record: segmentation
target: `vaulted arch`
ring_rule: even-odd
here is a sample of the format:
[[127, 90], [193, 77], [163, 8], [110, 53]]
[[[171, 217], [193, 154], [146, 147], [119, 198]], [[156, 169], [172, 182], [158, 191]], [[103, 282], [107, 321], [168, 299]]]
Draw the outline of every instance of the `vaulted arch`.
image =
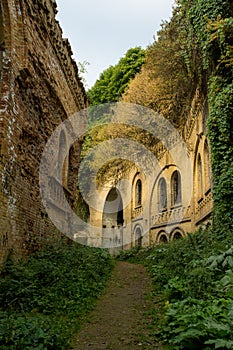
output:
[[122, 197], [118, 189], [114, 187], [109, 191], [105, 201], [102, 217], [103, 228], [102, 239], [102, 246], [107, 248], [114, 247], [122, 245], [123, 241], [123, 236], [122, 238], [123, 233], [122, 228], [124, 222], [124, 218], [123, 203]]

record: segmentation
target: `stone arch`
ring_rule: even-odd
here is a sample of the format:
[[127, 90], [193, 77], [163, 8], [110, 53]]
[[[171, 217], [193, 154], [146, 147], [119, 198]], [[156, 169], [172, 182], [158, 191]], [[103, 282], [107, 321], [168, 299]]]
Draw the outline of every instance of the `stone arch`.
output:
[[179, 171], [177, 170], [175, 170], [172, 175], [171, 178], [171, 206], [173, 206], [180, 205], [182, 202], [182, 195], [181, 180], [181, 176]]
[[173, 229], [170, 236], [170, 241], [172, 241], [180, 239], [185, 237], [186, 236], [185, 232], [180, 228], [178, 227], [174, 229]]
[[143, 230], [141, 226], [142, 225], [137, 224], [134, 229], [135, 245], [138, 246], [142, 246], [142, 244]]
[[160, 243], [167, 243], [169, 242], [169, 238], [167, 233], [164, 231], [160, 231], [157, 236], [157, 242]]
[[119, 191], [116, 187], [113, 187], [108, 193], [106, 198], [104, 207], [102, 215], [102, 223], [103, 227], [102, 238], [102, 243], [103, 247], [109, 248], [111, 247], [118, 246], [122, 245], [123, 240], [122, 233], [123, 235], [122, 227], [124, 222], [124, 218], [123, 203], [122, 197]]
[[151, 217], [155, 214], [160, 212], [159, 207], [159, 195], [158, 197], [159, 190], [158, 186], [161, 178], [164, 178], [166, 182], [167, 198], [167, 209], [171, 208], [170, 207], [170, 199], [169, 201], [170, 195], [170, 175], [169, 175], [173, 168], [176, 169], [176, 165], [172, 163], [171, 163], [162, 168], [160, 172], [157, 175], [153, 183], [152, 190], [151, 188], [150, 203], [150, 217]]

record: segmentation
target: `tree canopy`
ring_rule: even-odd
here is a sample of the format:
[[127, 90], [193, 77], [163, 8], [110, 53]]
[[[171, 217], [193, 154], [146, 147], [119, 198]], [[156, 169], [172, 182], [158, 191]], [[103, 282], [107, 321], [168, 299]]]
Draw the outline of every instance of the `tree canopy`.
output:
[[145, 61], [145, 50], [140, 47], [130, 48], [126, 53], [125, 56], [121, 58], [115, 66], [111, 66], [107, 69], [102, 72], [99, 78], [94, 85], [88, 92], [88, 95], [91, 105], [95, 105], [112, 102], [117, 102], [120, 98], [126, 89], [129, 83], [141, 69], [142, 66]]

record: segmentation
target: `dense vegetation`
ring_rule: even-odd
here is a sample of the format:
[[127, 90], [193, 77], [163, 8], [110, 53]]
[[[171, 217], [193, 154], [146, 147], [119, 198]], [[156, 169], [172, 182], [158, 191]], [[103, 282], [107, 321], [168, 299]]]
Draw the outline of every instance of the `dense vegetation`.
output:
[[[177, 126], [183, 125], [190, 110], [191, 103], [197, 90], [202, 100], [208, 98], [209, 105], [208, 134], [211, 146], [211, 156], [214, 182], [213, 186], [214, 202], [214, 224], [210, 231], [196, 233], [183, 240], [155, 248], [123, 253], [121, 259], [133, 255], [133, 259], [146, 265], [154, 282], [154, 292], [158, 300], [153, 311], [158, 336], [171, 350], [192, 349], [233, 349], [233, 248], [231, 240], [233, 225], [233, 79], [233, 4], [231, 0], [177, 0], [171, 20], [162, 24], [157, 40], [145, 50], [138, 48], [130, 49], [117, 65], [104, 71], [94, 86], [88, 93], [91, 105], [120, 101], [137, 103], [154, 109], [170, 120]], [[84, 317], [102, 291], [113, 265], [109, 254], [105, 251], [80, 246], [76, 244], [62, 244], [32, 255], [29, 259], [16, 265], [9, 258], [2, 272], [0, 290], [0, 348], [16, 350], [37, 349], [67, 349], [70, 338], [78, 329]], [[91, 121], [92, 125], [84, 143], [83, 158], [90, 148], [107, 139], [116, 138], [120, 130], [106, 125], [97, 126], [96, 109]], [[131, 136], [137, 140], [155, 143], [146, 133], [140, 134], [132, 128], [121, 126], [121, 134], [126, 138]], [[88, 207], [83, 202], [82, 217], [88, 218]], [[101, 174], [106, 175], [107, 167], [114, 168], [109, 163]], [[115, 162], [118, 171], [121, 162]]]
[[171, 243], [145, 249], [135, 249], [131, 251], [121, 253], [120, 258], [143, 264], [147, 267], [153, 282], [153, 290], [155, 303], [154, 308], [151, 312], [155, 331], [155, 337], [163, 342], [164, 349], [179, 350], [188, 350], [233, 349], [233, 249], [230, 231], [226, 238], [219, 242], [214, 231], [200, 231], [182, 240]]
[[215, 229], [219, 231], [219, 238], [224, 234], [224, 227], [228, 231], [233, 228], [233, 182], [232, 178], [233, 170], [233, 82], [233, 3], [229, 0], [187, 0], [177, 0], [172, 19], [162, 25], [158, 38], [146, 51], [146, 61], [141, 71], [129, 85], [123, 97], [123, 101], [137, 103], [153, 108], [172, 121], [178, 127], [183, 124], [190, 110], [192, 100], [197, 90], [201, 104], [207, 97], [209, 104], [208, 133], [210, 142], [212, 167], [214, 180], [213, 189], [215, 208]]
[[6, 262], [5, 267], [1, 274], [0, 297], [0, 348], [10, 350], [45, 349], [67, 349], [72, 337], [77, 331], [85, 316], [93, 308], [96, 299], [102, 292], [113, 266], [112, 260], [106, 251], [81, 246], [75, 243], [69, 245], [62, 243], [30, 256], [30, 259], [15, 265], [10, 259]]
[[[102, 78], [93, 89], [95, 97], [93, 101], [97, 104], [105, 102], [120, 101], [140, 104], [153, 109], [168, 119], [178, 128], [184, 124], [191, 109], [192, 102], [197, 95], [198, 97], [196, 102], [202, 104], [204, 100], [208, 99], [209, 114], [208, 123], [208, 136], [210, 141], [212, 166], [214, 182], [213, 189], [215, 208], [215, 229], [221, 228], [220, 238], [223, 233], [223, 226], [228, 230], [233, 228], [233, 183], [232, 179], [233, 169], [233, 73], [233, 5], [232, 0], [177, 0], [171, 20], [163, 23], [158, 34], [158, 39], [146, 49], [144, 64], [140, 63], [140, 68], [134, 79], [127, 80], [127, 87], [120, 78], [114, 87], [121, 93], [106, 95], [105, 91], [113, 88], [105, 70]], [[106, 133], [106, 127], [100, 126], [89, 132], [84, 143], [84, 149], [86, 150], [108, 138], [114, 138], [112, 131]], [[129, 68], [125, 61], [120, 60], [119, 70], [125, 73]], [[141, 139], [149, 140], [147, 136]], [[130, 137], [130, 129], [127, 137]]]
[[104, 103], [114, 102], [118, 101], [126, 89], [129, 83], [141, 69], [142, 66], [145, 60], [145, 50], [139, 47], [135, 47], [137, 48], [132, 48], [127, 51], [124, 57], [123, 56], [115, 66], [111, 66], [103, 72], [92, 88], [88, 91], [88, 95], [91, 105], [96, 105]]

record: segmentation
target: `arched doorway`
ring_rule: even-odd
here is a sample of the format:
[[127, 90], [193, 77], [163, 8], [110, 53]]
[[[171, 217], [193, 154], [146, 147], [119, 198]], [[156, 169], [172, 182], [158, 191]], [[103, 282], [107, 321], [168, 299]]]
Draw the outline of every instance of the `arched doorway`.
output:
[[123, 226], [124, 220], [123, 203], [122, 198], [120, 192], [116, 188], [112, 188], [107, 195], [104, 207], [103, 214], [102, 223], [103, 221], [103, 226], [102, 239], [103, 247], [108, 248], [115, 247], [123, 245]]
[[143, 246], [142, 245], [142, 232], [143, 234], [142, 227], [139, 225], [138, 224], [135, 228], [134, 232], [135, 234], [135, 245], [139, 247]]

